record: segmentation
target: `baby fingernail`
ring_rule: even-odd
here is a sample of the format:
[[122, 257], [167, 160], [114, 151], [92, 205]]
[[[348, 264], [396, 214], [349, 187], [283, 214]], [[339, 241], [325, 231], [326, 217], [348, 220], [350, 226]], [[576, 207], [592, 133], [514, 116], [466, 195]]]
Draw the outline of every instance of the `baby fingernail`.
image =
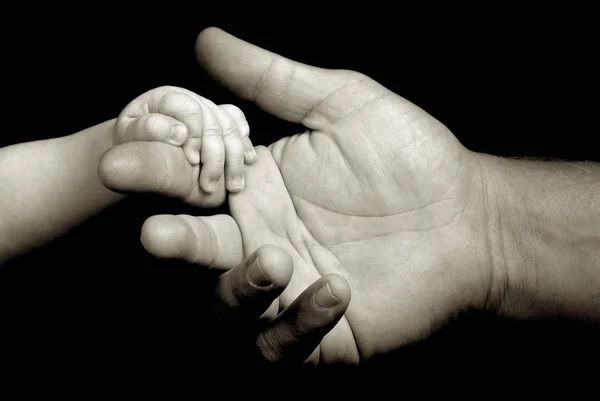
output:
[[187, 136], [187, 127], [181, 124], [177, 124], [172, 127], [171, 140], [176, 143], [179, 144], [183, 143], [186, 140]]
[[243, 189], [244, 185], [244, 177], [237, 176], [232, 179], [232, 184], [231, 182], [232, 189], [239, 190]]
[[318, 307], [326, 309], [336, 306], [340, 302], [338, 298], [334, 295], [328, 283], [319, 289], [317, 293], [313, 297], [313, 301]]
[[252, 160], [256, 158], [257, 156], [255, 151], [253, 150], [255, 149], [250, 149], [245, 151], [245, 157], [250, 160]]
[[209, 192], [214, 192], [217, 190], [219, 181], [217, 180], [210, 180], [208, 184], [208, 188], [207, 188]]
[[266, 287], [272, 284], [266, 276], [261, 266], [260, 267], [259, 257], [257, 257], [247, 271], [247, 276], [248, 280], [253, 286], [260, 287]]

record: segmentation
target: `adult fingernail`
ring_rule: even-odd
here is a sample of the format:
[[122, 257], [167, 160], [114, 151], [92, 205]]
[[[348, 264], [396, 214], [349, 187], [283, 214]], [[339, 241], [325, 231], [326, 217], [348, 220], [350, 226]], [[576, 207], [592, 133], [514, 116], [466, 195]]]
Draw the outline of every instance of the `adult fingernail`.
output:
[[178, 144], [182, 144], [186, 139], [187, 135], [187, 127], [181, 124], [177, 124], [172, 127], [171, 140], [176, 143]]
[[248, 280], [253, 286], [260, 287], [269, 287], [272, 283], [266, 276], [261, 266], [259, 261], [259, 257], [256, 257], [254, 261], [247, 271], [247, 276]]
[[324, 308], [324, 309], [331, 308], [335, 306], [340, 302], [333, 292], [330, 285], [327, 283], [318, 290], [318, 291], [313, 297], [313, 301], [317, 307]]

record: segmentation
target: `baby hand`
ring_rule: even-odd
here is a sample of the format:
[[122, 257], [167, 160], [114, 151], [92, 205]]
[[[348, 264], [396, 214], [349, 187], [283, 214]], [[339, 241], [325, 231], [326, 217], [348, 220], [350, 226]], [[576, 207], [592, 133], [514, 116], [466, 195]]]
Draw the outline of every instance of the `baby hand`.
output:
[[116, 123], [114, 140], [115, 144], [137, 141], [158, 141], [182, 147], [185, 156], [192, 166], [202, 163], [199, 179], [200, 188], [209, 194], [217, 190], [221, 178], [225, 175], [226, 189], [232, 192], [238, 192], [244, 188], [244, 163], [251, 164], [256, 160], [256, 154], [249, 138], [249, 126], [242, 111], [234, 105], [216, 105], [211, 101], [183, 88], [165, 86], [148, 91], [130, 102], [120, 114]]

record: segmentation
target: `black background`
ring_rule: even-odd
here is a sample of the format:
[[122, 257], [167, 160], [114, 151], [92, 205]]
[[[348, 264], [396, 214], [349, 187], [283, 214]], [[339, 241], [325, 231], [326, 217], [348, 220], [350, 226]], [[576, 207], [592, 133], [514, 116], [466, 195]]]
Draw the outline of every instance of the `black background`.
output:
[[[208, 25], [220, 27], [248, 41], [291, 58], [320, 67], [354, 69], [364, 73], [417, 104], [447, 125], [468, 149], [500, 155], [600, 160], [595, 140], [598, 133], [597, 28], [587, 17], [590, 11], [500, 9], [488, 10], [418, 11], [378, 9], [351, 15], [323, 16], [320, 10], [304, 10], [305, 17], [291, 18], [283, 8], [249, 14], [232, 4], [228, 10], [196, 10], [164, 5], [135, 13], [93, 8], [36, 8], [6, 13], [3, 31], [3, 127], [0, 145], [67, 135], [117, 116], [125, 105], [143, 92], [161, 85], [182, 86], [220, 103], [236, 103], [247, 113], [255, 144], [265, 144], [298, 131], [298, 127], [274, 119], [248, 103], [239, 101], [209, 78], [195, 61], [194, 44], [197, 34]], [[1, 351], [26, 365], [51, 366], [58, 361], [84, 371], [101, 365], [128, 372], [148, 367], [159, 370], [187, 365], [209, 368], [226, 344], [214, 342], [213, 331], [226, 338], [205, 315], [208, 273], [179, 263], [157, 261], [144, 252], [139, 242], [140, 227], [147, 217], [161, 213], [211, 214], [228, 210], [197, 210], [163, 198], [136, 196], [106, 211], [65, 237], [2, 268], [0, 283], [3, 342]], [[415, 363], [476, 363], [470, 366], [488, 366], [506, 362], [526, 365], [568, 357], [591, 361], [600, 330], [578, 322], [517, 322], [474, 313], [465, 315], [423, 343], [372, 361], [368, 367], [411, 365]]]

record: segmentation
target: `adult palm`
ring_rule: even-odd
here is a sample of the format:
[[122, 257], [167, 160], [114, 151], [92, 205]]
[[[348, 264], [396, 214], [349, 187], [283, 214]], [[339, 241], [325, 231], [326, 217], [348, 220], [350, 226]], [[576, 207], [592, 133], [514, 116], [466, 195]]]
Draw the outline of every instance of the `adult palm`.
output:
[[423, 110], [358, 72], [320, 69], [297, 63], [240, 40], [218, 29], [209, 28], [200, 35], [196, 44], [199, 62], [216, 80], [242, 98], [256, 102], [258, 106], [277, 117], [305, 125], [307, 131], [258, 149], [259, 162], [248, 168], [245, 191], [229, 196], [231, 212], [241, 231], [245, 256], [264, 244], [276, 244], [293, 257], [295, 267], [291, 282], [278, 301], [279, 309], [285, 308], [318, 277], [330, 273], [340, 274], [351, 286], [352, 300], [344, 317], [321, 342], [319, 355], [322, 362], [354, 361], [393, 349], [424, 337], [463, 308], [484, 306], [490, 293], [491, 271], [487, 246], [483, 173], [477, 155], [463, 147], [446, 127]]

